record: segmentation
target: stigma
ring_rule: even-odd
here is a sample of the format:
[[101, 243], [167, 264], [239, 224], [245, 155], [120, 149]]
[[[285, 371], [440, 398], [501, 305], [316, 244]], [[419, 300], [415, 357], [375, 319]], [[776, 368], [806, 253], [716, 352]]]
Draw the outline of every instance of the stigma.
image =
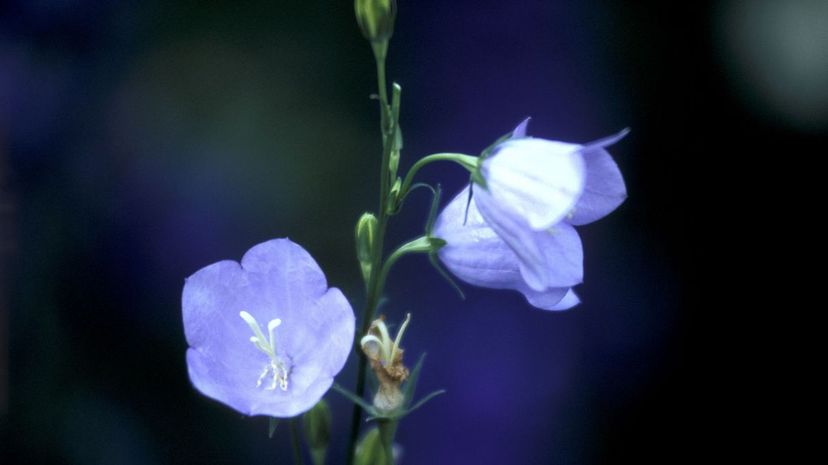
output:
[[282, 359], [277, 352], [274, 335], [275, 331], [282, 323], [281, 319], [277, 318], [270, 320], [267, 325], [268, 333], [268, 338], [264, 335], [259, 324], [253, 316], [246, 311], [242, 311], [238, 314], [245, 321], [252, 331], [254, 335], [249, 338], [250, 342], [260, 351], [269, 356], [269, 361], [264, 367], [256, 382], [256, 387], [259, 388], [270, 378], [265, 390], [275, 390], [277, 386], [283, 391], [287, 391], [288, 387], [288, 383], [289, 371]]

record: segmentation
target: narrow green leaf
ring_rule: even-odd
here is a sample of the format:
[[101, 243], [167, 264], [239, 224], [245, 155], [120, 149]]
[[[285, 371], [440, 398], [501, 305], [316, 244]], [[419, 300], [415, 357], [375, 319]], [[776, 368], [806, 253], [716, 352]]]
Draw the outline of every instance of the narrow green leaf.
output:
[[407, 380], [402, 388], [402, 393], [404, 397], [404, 401], [407, 406], [413, 399], [413, 395], [415, 391], [418, 380], [426, 354], [427, 353], [423, 353], [418, 360], [414, 367], [411, 371]]
[[458, 293], [461, 300], [465, 300], [465, 296], [462, 290], [447, 271], [442, 267], [437, 258], [437, 254], [432, 252], [429, 256], [429, 260], [432, 265], [439, 274], [451, 285], [454, 290]]
[[439, 206], [442, 192], [440, 184], [437, 184], [433, 191], [432, 201], [428, 217], [425, 228], [425, 232], [427, 236], [431, 236], [431, 231], [432, 233], [434, 223], [439, 210]]
[[482, 160], [489, 156], [495, 147], [509, 139], [513, 136], [513, 131], [512, 131], [500, 137], [494, 142], [483, 150], [480, 156]]
[[368, 413], [373, 415], [377, 415], [376, 409], [370, 404], [363, 399], [359, 397], [335, 383], [332, 385], [332, 389], [338, 392], [359, 406]]
[[427, 396], [420, 400], [410, 408], [406, 410], [405, 415], [409, 414], [420, 407], [433, 398], [446, 392], [448, 392], [444, 389], [440, 389], [442, 390], [435, 391], [427, 395]]

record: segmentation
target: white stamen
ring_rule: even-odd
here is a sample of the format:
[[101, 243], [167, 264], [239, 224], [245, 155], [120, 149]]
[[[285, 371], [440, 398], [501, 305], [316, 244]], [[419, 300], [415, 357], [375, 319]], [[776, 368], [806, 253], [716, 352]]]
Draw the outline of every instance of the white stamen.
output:
[[387, 327], [382, 319], [377, 319], [371, 324], [371, 328], [367, 334], [361, 338], [360, 343], [363, 350], [369, 358], [378, 360], [383, 365], [394, 362], [395, 357], [400, 350], [400, 343], [411, 318], [411, 314], [408, 313], [396, 336], [395, 340], [391, 340]]
[[257, 381], [256, 386], [257, 388], [260, 387], [264, 379], [270, 370], [269, 366], [266, 366], [259, 377]]
[[278, 383], [282, 391], [286, 391], [288, 387], [288, 370], [276, 351], [275, 334], [275, 329], [281, 325], [282, 321], [279, 317], [269, 321], [267, 326], [269, 338], [265, 338], [258, 323], [252, 315], [246, 311], [242, 311], [238, 314], [248, 325], [255, 334], [248, 339], [259, 350], [269, 356], [269, 362], [264, 368], [257, 380], [256, 387], [261, 387], [267, 375], [272, 373], [272, 378], [270, 386], [265, 388], [267, 390], [275, 390]]
[[411, 314], [407, 312], [406, 317], [398, 332], [395, 340], [391, 350], [391, 354], [389, 362], [393, 363], [396, 353], [399, 349], [399, 345], [401, 341], [403, 335], [409, 323], [411, 318]]

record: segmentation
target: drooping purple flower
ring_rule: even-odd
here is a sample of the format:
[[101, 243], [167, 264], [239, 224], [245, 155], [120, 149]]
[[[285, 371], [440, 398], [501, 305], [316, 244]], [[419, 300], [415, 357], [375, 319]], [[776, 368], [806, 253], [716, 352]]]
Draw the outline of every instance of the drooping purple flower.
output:
[[467, 211], [468, 187], [455, 197], [438, 217], [433, 235], [448, 242], [438, 253], [442, 262], [459, 278], [471, 284], [494, 288], [508, 288], [520, 291], [534, 307], [552, 310], [563, 310], [578, 304], [579, 300], [571, 288], [583, 279], [582, 248], [578, 234], [572, 226], [592, 222], [610, 213], [626, 198], [626, 191], [620, 171], [605, 148], [623, 137], [626, 132], [585, 145], [530, 138], [526, 136], [527, 119], [515, 128], [511, 138], [496, 146], [480, 164], [480, 176], [486, 185], [476, 187]]
[[579, 304], [579, 299], [570, 288], [582, 281], [582, 249], [579, 236], [572, 226], [562, 223], [553, 232], [545, 231], [534, 233], [542, 236], [537, 239], [544, 244], [544, 251], [549, 261], [550, 272], [555, 273], [555, 285], [539, 290], [534, 289], [527, 284], [520, 271], [520, 259], [513, 249], [488, 226], [479, 211], [476, 202], [476, 191], [466, 211], [469, 190], [468, 186], [451, 200], [437, 218], [432, 234], [448, 242], [438, 252], [439, 258], [454, 275], [466, 282], [473, 285], [498, 289], [512, 289], [521, 292], [534, 307], [549, 310], [564, 310]]
[[189, 346], [186, 357], [190, 379], [196, 388], [205, 395], [221, 402], [246, 415], [266, 415], [276, 417], [292, 417], [312, 408], [330, 388], [334, 377], [342, 368], [353, 345], [355, 317], [351, 306], [338, 289], [328, 288], [325, 276], [315, 261], [303, 248], [287, 239], [275, 239], [253, 246], [239, 262], [221, 261], [201, 269], [186, 280], [182, 297], [184, 329]]
[[[586, 145], [574, 144], [526, 137], [510, 139], [498, 145], [480, 165], [480, 173], [486, 185], [474, 191], [476, 204], [484, 221], [509, 247], [518, 257], [520, 273], [528, 286], [538, 292], [559, 286], [558, 267], [550, 253], [550, 230], [552, 236], [565, 225], [590, 223], [613, 211], [626, 197], [626, 191], [620, 171], [605, 149], [626, 135], [626, 130], [618, 134]], [[514, 131], [519, 135], [525, 134], [525, 121]]]

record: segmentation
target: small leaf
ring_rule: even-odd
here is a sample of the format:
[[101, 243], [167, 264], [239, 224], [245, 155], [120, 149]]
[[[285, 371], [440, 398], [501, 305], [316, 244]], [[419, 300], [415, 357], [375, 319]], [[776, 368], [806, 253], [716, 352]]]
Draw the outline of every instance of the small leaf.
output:
[[426, 188], [430, 190], [434, 194], [435, 190], [432, 186], [426, 183], [416, 183], [410, 186], [406, 192], [402, 193], [398, 199], [393, 213], [396, 214], [400, 211], [405, 201], [412, 192], [419, 188]]
[[454, 289], [458, 293], [461, 300], [465, 300], [465, 296], [462, 290], [452, 277], [442, 266], [438, 261], [436, 252], [429, 254], [429, 260], [432, 265], [435, 269]]
[[426, 223], [425, 230], [426, 235], [430, 236], [439, 210], [439, 205], [442, 191], [439, 183], [436, 187], [432, 190], [433, 196], [428, 218]]
[[513, 136], [513, 131], [510, 132], [500, 137], [493, 143], [487, 147], [482, 151], [480, 156], [481, 160], [489, 156], [495, 147], [509, 139]]
[[418, 360], [413, 369], [412, 369], [406, 382], [402, 389], [402, 393], [406, 404], [410, 404], [414, 394], [418, 380], [426, 354], [427, 353], [423, 353]]
[[427, 396], [420, 400], [410, 408], [406, 410], [405, 415], [409, 414], [420, 407], [433, 398], [446, 392], [448, 392], [444, 389], [440, 389], [442, 390], [435, 391], [427, 395]]
[[338, 392], [356, 404], [360, 406], [363, 410], [372, 415], [377, 415], [376, 409], [370, 404], [363, 399], [359, 397], [335, 383], [332, 385], [332, 389]]

